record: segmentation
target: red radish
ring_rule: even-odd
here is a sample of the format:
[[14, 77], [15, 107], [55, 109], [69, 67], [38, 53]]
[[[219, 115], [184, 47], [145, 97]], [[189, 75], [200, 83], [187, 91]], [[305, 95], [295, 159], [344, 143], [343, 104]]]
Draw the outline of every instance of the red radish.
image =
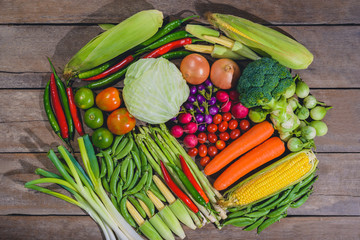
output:
[[179, 138], [183, 135], [184, 131], [182, 127], [178, 125], [176, 125], [171, 128], [171, 133], [175, 138]]
[[229, 92], [229, 96], [232, 101], [238, 101], [239, 99], [239, 93], [235, 90], [233, 90]]
[[221, 112], [229, 112], [231, 108], [232, 103], [233, 102], [229, 101], [224, 103], [221, 105]]
[[242, 105], [241, 103], [236, 103], [238, 104], [233, 105], [231, 109], [231, 112], [234, 117], [240, 119], [244, 118], [248, 115], [249, 109]]
[[179, 122], [183, 124], [187, 124], [187, 123], [191, 122], [192, 118], [192, 115], [189, 113], [181, 113], [178, 117]]
[[193, 148], [198, 144], [198, 140], [196, 136], [193, 134], [189, 134], [185, 136], [183, 141], [184, 145], [188, 148]]
[[223, 103], [229, 101], [229, 97], [228, 93], [227, 93], [224, 91], [220, 91], [222, 90], [218, 91], [217, 90], [216, 97], [216, 98], [218, 101]]
[[195, 122], [191, 122], [187, 124], [184, 126], [184, 131], [187, 133], [191, 134], [196, 132], [198, 128], [196, 123]]

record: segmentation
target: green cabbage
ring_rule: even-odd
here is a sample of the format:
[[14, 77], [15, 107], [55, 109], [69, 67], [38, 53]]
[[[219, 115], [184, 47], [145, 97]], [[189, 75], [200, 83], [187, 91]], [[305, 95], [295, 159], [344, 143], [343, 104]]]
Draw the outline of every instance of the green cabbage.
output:
[[189, 95], [189, 88], [182, 76], [182, 74], [176, 66], [165, 58], [150, 58], [148, 59], [141, 59], [131, 65], [127, 71], [124, 82], [123, 97], [126, 106], [131, 115], [140, 120], [152, 124], [157, 124], [166, 122], [177, 115], [181, 106], [187, 99]]

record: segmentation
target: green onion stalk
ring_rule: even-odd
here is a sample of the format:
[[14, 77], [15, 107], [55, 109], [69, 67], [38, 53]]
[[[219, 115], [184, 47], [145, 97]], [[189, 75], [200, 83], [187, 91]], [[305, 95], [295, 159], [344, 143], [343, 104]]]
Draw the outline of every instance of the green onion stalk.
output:
[[[41, 169], [37, 169], [36, 173], [46, 177], [31, 181], [26, 183], [25, 187], [51, 195], [78, 206], [87, 212], [99, 225], [103, 232], [106, 239], [131, 239], [142, 240], [141, 236], [133, 229], [119, 213], [107, 195], [103, 188], [99, 174], [99, 168], [96, 156], [88, 135], [78, 138], [79, 146], [81, 155], [86, 172], [82, 168], [80, 165], [74, 164], [73, 157], [63, 146], [59, 146], [58, 150], [61, 156], [65, 161], [66, 165], [60, 161], [53, 150], [49, 151], [48, 156], [58, 170], [60, 175], [54, 174]], [[54, 183], [60, 185], [72, 194], [74, 198], [65, 195], [36, 185], [43, 183]]]

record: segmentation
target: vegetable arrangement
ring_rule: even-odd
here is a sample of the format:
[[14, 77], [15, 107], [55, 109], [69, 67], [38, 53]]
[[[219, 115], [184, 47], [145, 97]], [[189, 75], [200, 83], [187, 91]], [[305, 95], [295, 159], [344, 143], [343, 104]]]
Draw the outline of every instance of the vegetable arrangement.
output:
[[[315, 174], [318, 162], [312, 150], [315, 136], [324, 136], [328, 130], [327, 125], [322, 120], [330, 108], [310, 94], [310, 88], [298, 75], [292, 76], [288, 68], [305, 69], [312, 63], [313, 56], [304, 46], [274, 30], [238, 17], [215, 13], [207, 15], [209, 22], [219, 30], [197, 24], [187, 24], [184, 30], [179, 30], [182, 24], [197, 16], [175, 20], [163, 26], [163, 14], [156, 10], [147, 10], [136, 14], [117, 25], [102, 25], [106, 30], [87, 44], [74, 55], [64, 68], [65, 85], [49, 60], [52, 72], [44, 92], [44, 107], [52, 129], [73, 152], [71, 144], [76, 130], [80, 136], [78, 141], [84, 169], [64, 146], [58, 146], [58, 155], [51, 149], [48, 156], [61, 175], [37, 168], [36, 173], [43, 177], [26, 183], [25, 187], [49, 194], [74, 204], [85, 210], [100, 226], [106, 239], [141, 239], [140, 233], [149, 239], [175, 239], [174, 234], [182, 239], [186, 236], [181, 223], [192, 229], [200, 228], [208, 222], [214, 223], [219, 229], [227, 225], [242, 227], [246, 231], [257, 229], [258, 233], [286, 216], [288, 207], [297, 208], [306, 202], [313, 190], [312, 184], [319, 178]], [[71, 197], [37, 185], [44, 183], [55, 183], [69, 192]], [[72, 84], [77, 79], [81, 79], [85, 85], [76, 89], [74, 96]], [[238, 60], [251, 60], [244, 69], [239, 69]], [[83, 111], [83, 121], [92, 135], [85, 134], [80, 115]], [[125, 76], [123, 89], [113, 86]], [[170, 60], [176, 58], [182, 59], [179, 68]], [[197, 161], [204, 168], [202, 172], [197, 165]], [[201, 54], [210, 54], [212, 58], [206, 57]], [[214, 179], [212, 185], [207, 177]], [[200, 41], [204, 44], [193, 44]]]

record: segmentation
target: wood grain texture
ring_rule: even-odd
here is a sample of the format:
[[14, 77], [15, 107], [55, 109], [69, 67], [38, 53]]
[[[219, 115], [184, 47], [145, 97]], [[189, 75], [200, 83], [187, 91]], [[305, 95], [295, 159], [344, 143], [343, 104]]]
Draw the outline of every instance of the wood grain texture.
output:
[[[0, 90], [0, 105], [7, 106], [10, 98], [12, 102], [10, 111], [3, 107], [0, 116], [0, 132], [3, 132], [0, 136], [0, 152], [41, 152], [48, 151], [50, 147], [55, 147], [62, 142], [56, 137], [47, 121], [47, 117], [43, 108], [42, 98], [43, 90]], [[317, 137], [315, 140], [318, 146], [317, 150], [320, 152], [360, 152], [360, 129], [356, 126], [360, 119], [360, 105], [354, 105], [354, 99], [360, 99], [360, 90], [314, 90], [310, 92], [320, 101], [322, 101], [334, 107], [328, 113], [324, 120], [328, 124], [329, 130], [328, 134], [322, 137]], [[343, 106], [352, 106], [351, 109]]]
[[309, 0], [299, 1], [293, 1], [269, 0], [263, 1], [259, 0], [249, 1], [214, 0], [210, 1], [202, 0], [171, 0], [167, 1], [155, 0], [136, 0], [132, 1], [118, 0], [106, 0], [102, 1], [90, 0], [87, 1], [83, 0], [74, 1], [68, 0], [61, 1], [51, 0], [42, 1], [38, 0], [33, 1], [15, 0], [2, 0], [0, 4], [2, 11], [1, 23], [5, 24], [12, 23], [107, 23], [118, 22], [131, 15], [139, 11], [149, 9], [157, 9], [162, 11], [167, 15], [174, 15], [179, 16], [194, 13], [201, 15], [208, 11], [232, 14], [255, 19], [260, 19], [264, 22], [270, 22], [276, 24], [355, 24], [360, 23], [360, 16], [359, 18], [360, 7], [359, 2], [355, 0], [338, 1], [334, 0], [318, 2]]
[[[61, 215], [85, 214], [79, 208], [56, 198], [24, 188], [24, 183], [31, 180], [39, 178], [34, 172], [36, 168], [42, 168], [46, 170], [57, 172], [50, 161], [44, 153], [40, 154], [36, 153], [26, 153], [22, 154], [0, 154], [0, 187], [1, 191], [0, 200], [0, 215], [17, 214], [48, 215], [50, 214]], [[299, 208], [290, 210], [288, 215], [360, 215], [360, 176], [357, 171], [360, 167], [360, 154], [327, 154], [319, 153], [317, 155], [320, 162], [318, 171], [319, 179], [315, 184], [313, 193], [306, 204]], [[50, 186], [58, 191], [64, 192], [60, 187]]]
[[[323, 239], [321, 240], [335, 239], [358, 240], [360, 237], [360, 217], [288, 217], [264, 230], [259, 236], [255, 231], [247, 232], [235, 227], [229, 226], [219, 230], [210, 223], [201, 229], [193, 230], [183, 227], [188, 239], [217, 239], [230, 240], [237, 239], [282, 240], [294, 239], [303, 240]], [[0, 216], [0, 239], [25, 240], [30, 239], [45, 240], [49, 239], [58, 240], [69, 239], [84, 240], [103, 239], [99, 227], [88, 217], [82, 216]]]
[[[96, 26], [72, 26], [32, 25], [30, 26], [0, 26], [0, 38], [2, 42], [0, 49], [2, 56], [0, 59], [0, 88], [43, 88], [48, 78], [46, 74], [50, 69], [46, 57], [50, 57], [59, 72], [76, 52], [92, 38], [101, 32], [100, 28]], [[354, 54], [360, 50], [360, 26], [287, 26], [280, 28], [291, 35], [308, 48], [314, 55], [314, 61], [308, 69], [299, 71], [303, 79], [312, 87], [319, 88], [323, 87], [330, 88], [360, 88], [360, 82], [358, 78], [360, 74], [360, 70], [357, 65], [360, 61], [360, 54]]]

